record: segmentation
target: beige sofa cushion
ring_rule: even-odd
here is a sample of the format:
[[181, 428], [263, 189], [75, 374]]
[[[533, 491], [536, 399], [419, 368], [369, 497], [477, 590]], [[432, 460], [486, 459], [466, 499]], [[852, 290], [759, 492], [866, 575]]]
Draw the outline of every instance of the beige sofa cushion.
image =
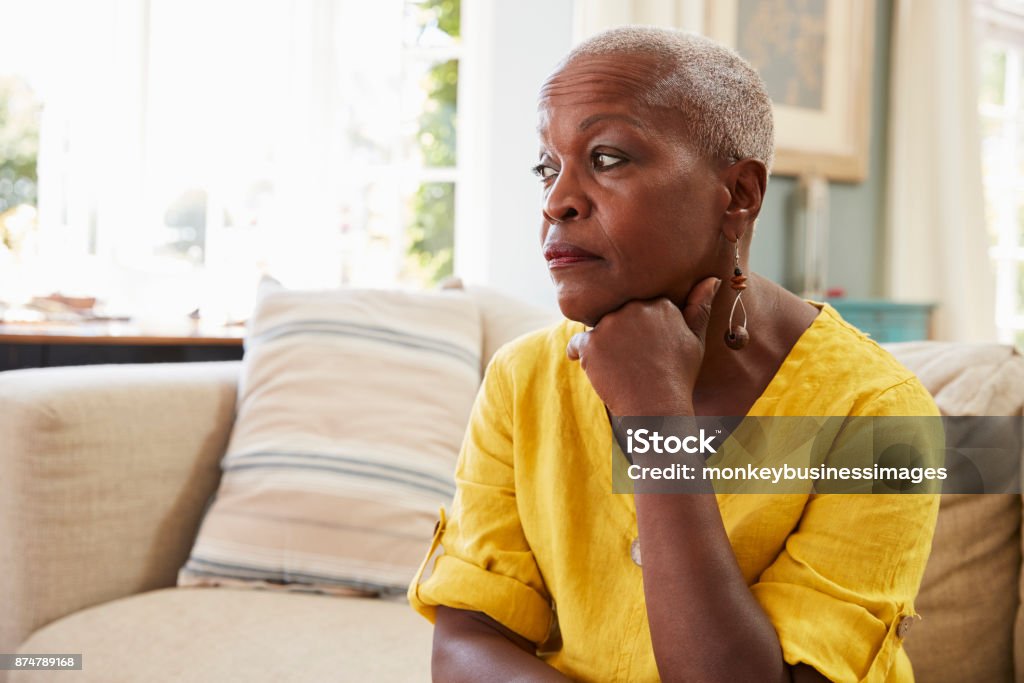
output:
[[425, 293], [391, 290], [356, 290], [290, 291], [269, 283], [262, 287], [248, 332], [239, 389], [238, 413], [222, 468], [224, 472], [214, 503], [205, 517], [190, 558], [179, 574], [178, 586], [224, 585], [348, 594], [359, 592], [403, 593], [419, 563], [440, 506], [448, 503], [454, 492], [453, 470], [480, 376], [481, 326], [477, 308], [464, 292]]
[[1020, 526], [1021, 504], [1018, 496], [1003, 494], [943, 495], [931, 554], [916, 605], [923, 619], [914, 626], [905, 643], [918, 681], [1014, 681], [1013, 638], [1018, 605], [1016, 600], [1020, 568]]
[[[959, 683], [965, 681], [1014, 681], [1014, 629], [1018, 616], [1021, 552], [1021, 498], [1017, 495], [945, 495], [942, 500], [931, 554], [916, 605], [923, 619], [914, 626], [905, 643], [918, 681]], [[917, 374], [945, 415], [1020, 415], [1024, 400], [1024, 358], [1010, 346], [987, 344], [970, 345], [938, 342], [913, 342], [885, 346], [903, 363]]]
[[[464, 286], [465, 291], [478, 307], [481, 315], [483, 331], [481, 363], [483, 371], [498, 348], [521, 335], [552, 325], [563, 318], [557, 308], [544, 308], [523, 302], [489, 287], [469, 284]], [[463, 287], [460, 282], [458, 287]]]
[[884, 345], [897, 359], [918, 376], [925, 388], [931, 392], [943, 414], [955, 416], [984, 415], [1020, 415], [1024, 404], [1024, 358], [1014, 346], [995, 344], [973, 344], [926, 341], [888, 344]]
[[8, 683], [139, 683], [221, 683], [227, 681], [265, 681], [305, 683], [312, 681], [364, 681], [406, 683], [430, 680], [431, 626], [403, 602], [357, 598], [339, 599], [314, 595], [288, 595], [267, 591], [172, 588], [124, 598], [65, 617], [36, 632], [18, 651], [25, 653], [83, 653], [83, 671], [12, 671]]

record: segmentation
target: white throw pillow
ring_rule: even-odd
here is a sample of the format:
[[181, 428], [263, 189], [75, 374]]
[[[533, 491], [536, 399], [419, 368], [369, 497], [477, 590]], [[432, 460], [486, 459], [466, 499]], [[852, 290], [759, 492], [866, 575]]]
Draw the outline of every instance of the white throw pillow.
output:
[[454, 492], [453, 471], [466, 424], [480, 380], [481, 326], [478, 308], [461, 290], [430, 293], [384, 290], [289, 291], [272, 281], [263, 283], [246, 339], [235, 426], [222, 465], [223, 475], [217, 494], [203, 521], [190, 557], [177, 578], [180, 586], [215, 585], [246, 586], [332, 593], [403, 593], [422, 557], [440, 506], [448, 504]]

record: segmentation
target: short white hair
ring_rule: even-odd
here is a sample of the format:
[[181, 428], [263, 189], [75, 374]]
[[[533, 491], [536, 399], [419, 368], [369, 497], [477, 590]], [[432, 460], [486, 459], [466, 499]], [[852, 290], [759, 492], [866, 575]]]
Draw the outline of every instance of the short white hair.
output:
[[648, 106], [673, 108], [681, 112], [688, 126], [694, 145], [711, 158], [758, 159], [771, 171], [774, 155], [773, 106], [760, 76], [751, 65], [734, 51], [700, 34], [653, 26], [625, 25], [599, 33], [576, 46], [558, 65], [556, 73], [581, 58], [607, 55], [636, 54], [654, 57], [659, 67], [652, 73], [651, 88], [640, 94], [641, 101]]

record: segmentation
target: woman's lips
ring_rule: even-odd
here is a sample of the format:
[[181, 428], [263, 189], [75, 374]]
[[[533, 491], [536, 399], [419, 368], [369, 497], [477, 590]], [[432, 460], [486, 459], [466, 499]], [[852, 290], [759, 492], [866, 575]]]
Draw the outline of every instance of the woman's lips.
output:
[[553, 243], [545, 247], [544, 251], [544, 255], [548, 263], [549, 269], [561, 268], [583, 263], [599, 260], [600, 257], [592, 253], [570, 244], [564, 243]]

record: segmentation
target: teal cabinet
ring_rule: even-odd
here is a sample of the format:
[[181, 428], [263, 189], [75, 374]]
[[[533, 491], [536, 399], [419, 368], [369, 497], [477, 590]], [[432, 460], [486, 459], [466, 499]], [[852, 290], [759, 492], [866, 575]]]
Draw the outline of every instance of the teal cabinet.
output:
[[860, 300], [839, 298], [825, 300], [837, 310], [846, 321], [868, 334], [876, 341], [880, 343], [925, 340], [929, 338], [931, 315], [936, 304], [896, 302], [881, 300]]

